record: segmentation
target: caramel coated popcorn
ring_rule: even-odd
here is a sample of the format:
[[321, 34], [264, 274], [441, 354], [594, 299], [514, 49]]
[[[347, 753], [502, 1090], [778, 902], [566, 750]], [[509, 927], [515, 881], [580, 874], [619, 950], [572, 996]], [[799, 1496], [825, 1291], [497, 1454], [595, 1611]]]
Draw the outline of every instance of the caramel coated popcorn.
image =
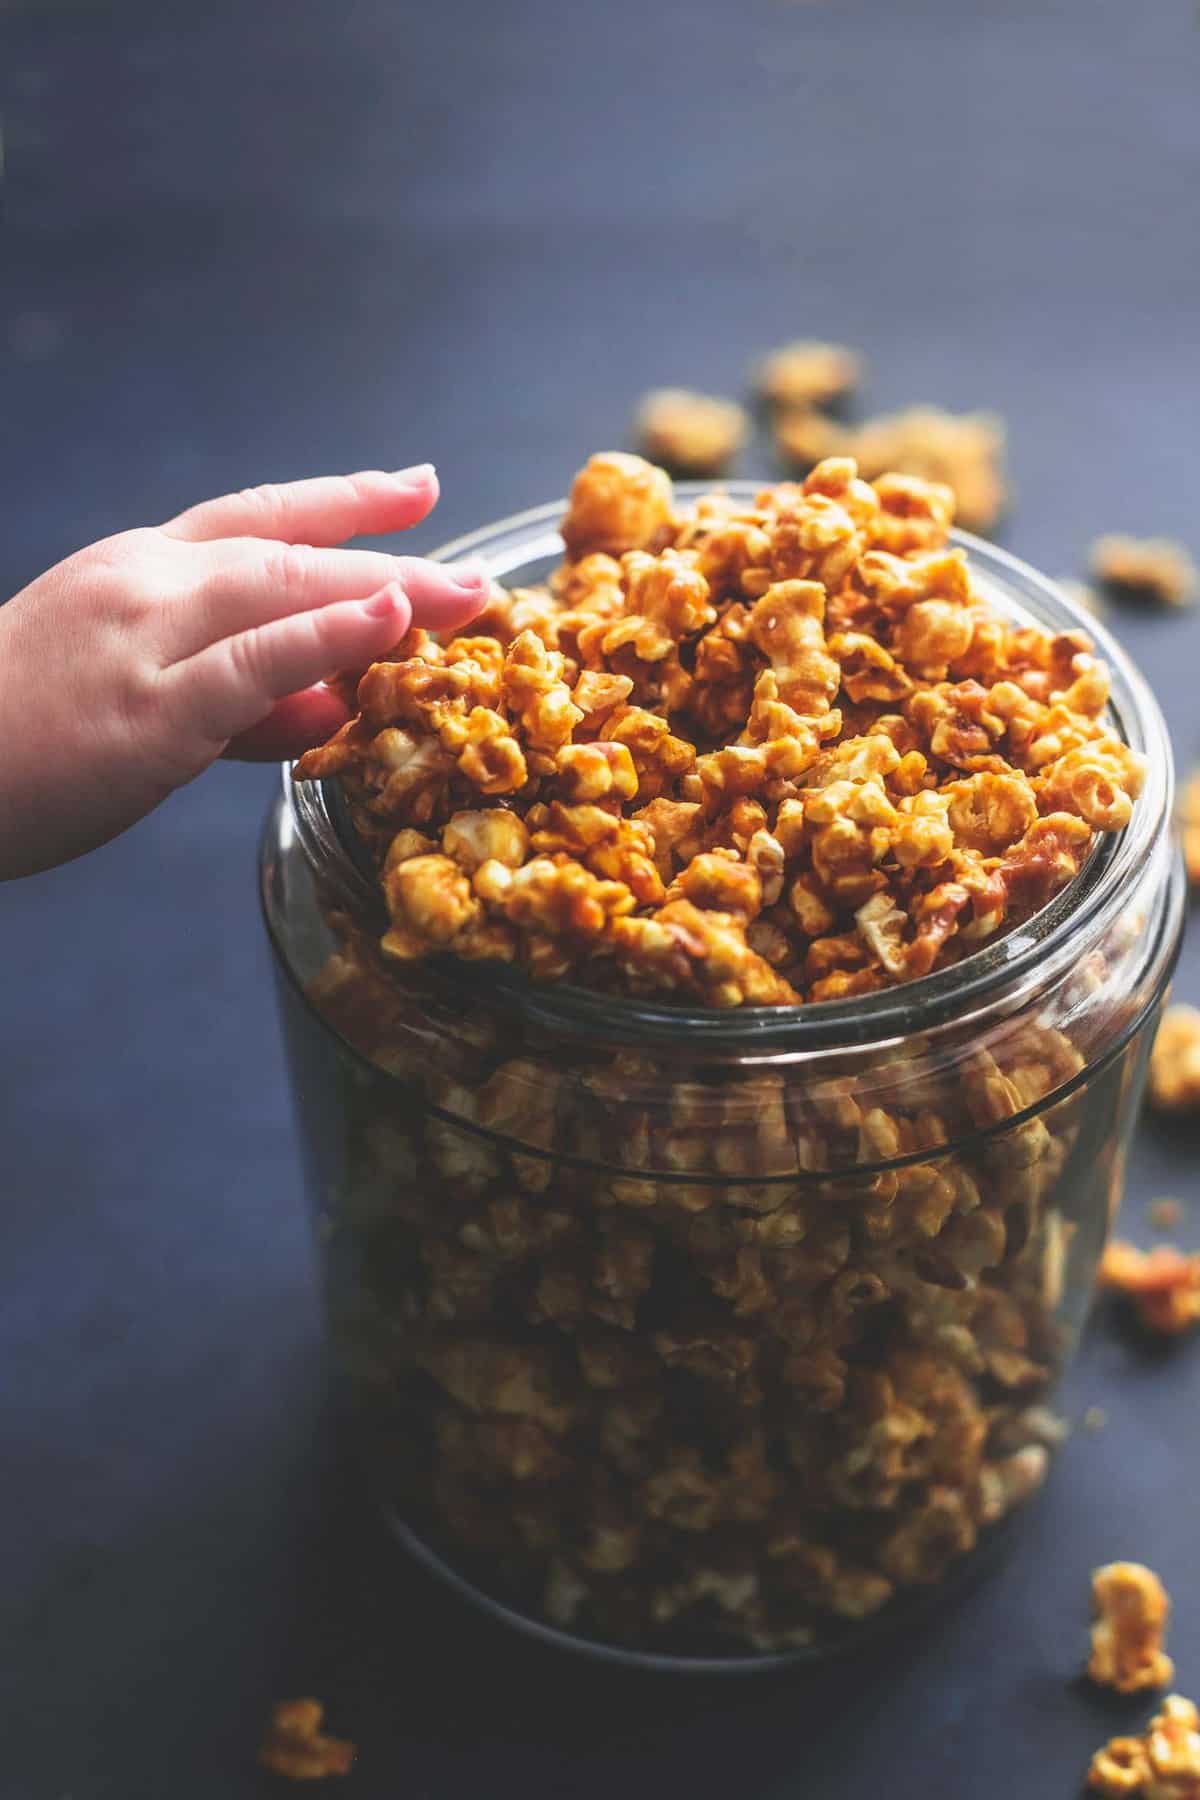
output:
[[1169, 1610], [1169, 1599], [1158, 1577], [1141, 1563], [1118, 1562], [1095, 1569], [1092, 1579], [1092, 1601], [1096, 1616], [1091, 1633], [1091, 1653], [1086, 1672], [1093, 1681], [1124, 1694], [1168, 1685], [1174, 1676], [1174, 1665], [1162, 1646]]
[[305, 1698], [280, 1703], [275, 1706], [258, 1756], [261, 1765], [276, 1774], [297, 1781], [320, 1779], [350, 1773], [355, 1755], [355, 1745], [322, 1733], [323, 1705], [315, 1699]]
[[1200, 1715], [1192, 1702], [1171, 1694], [1141, 1736], [1113, 1737], [1092, 1759], [1087, 1778], [1088, 1789], [1117, 1800], [1200, 1800]]
[[1111, 1240], [1103, 1255], [1099, 1275], [1100, 1284], [1129, 1298], [1142, 1324], [1150, 1331], [1167, 1336], [1182, 1334], [1200, 1321], [1200, 1253], [1187, 1255], [1172, 1246], [1161, 1245], [1146, 1253], [1121, 1240]]
[[1107, 534], [1095, 540], [1090, 549], [1090, 565], [1093, 576], [1106, 586], [1130, 597], [1165, 606], [1180, 607], [1193, 603], [1200, 588], [1200, 574], [1187, 548], [1172, 540], [1160, 538], [1143, 539], [1123, 534]]
[[596, 455], [576, 477], [562, 531], [568, 556], [545, 589], [496, 590], [485, 617], [444, 645], [417, 630], [358, 682], [358, 717], [297, 765], [297, 779], [340, 779], [362, 838], [377, 854], [391, 924], [382, 949], [400, 961], [438, 954], [515, 962], [536, 978], [725, 1008], [848, 999], [943, 968], [1029, 917], [1078, 873], [1099, 835], [1124, 828], [1142, 782], [1138, 760], [1107, 724], [1108, 675], [1083, 632], [1054, 633], [999, 618], [974, 590], [965, 555], [947, 544], [955, 497], [942, 483], [885, 472], [871, 485], [847, 457], [822, 460], [802, 483], [765, 488], [750, 504], [712, 495], [678, 508], [665, 472], [632, 455]]
[[829, 457], [853, 457], [863, 476], [871, 480], [892, 472], [947, 486], [954, 492], [956, 517], [965, 528], [988, 533], [1006, 508], [1008, 497], [1003, 471], [1004, 430], [1001, 419], [990, 413], [955, 414], [935, 407], [919, 406], [850, 426], [842, 425], [807, 406], [780, 413], [774, 427], [776, 447], [785, 461], [803, 469]]
[[842, 345], [814, 340], [795, 340], [762, 357], [752, 373], [753, 384], [764, 400], [774, 407], [785, 409], [821, 408], [841, 399], [860, 384], [863, 373], [863, 360], [856, 352]]
[[1162, 1019], [1151, 1055], [1148, 1082], [1148, 1096], [1151, 1105], [1158, 1110], [1169, 1113], [1185, 1113], [1200, 1109], [1200, 1009], [1186, 1004], [1175, 1004], [1168, 1007]]
[[748, 422], [744, 408], [733, 401], [680, 388], [663, 388], [647, 393], [639, 406], [634, 429], [640, 447], [651, 461], [683, 474], [708, 477], [725, 471], [747, 434]]

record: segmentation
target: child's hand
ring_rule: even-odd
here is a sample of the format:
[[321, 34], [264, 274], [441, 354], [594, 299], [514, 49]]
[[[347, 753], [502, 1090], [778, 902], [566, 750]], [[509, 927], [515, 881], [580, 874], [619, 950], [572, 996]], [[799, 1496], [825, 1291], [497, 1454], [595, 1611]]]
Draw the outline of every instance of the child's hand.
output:
[[334, 694], [317, 683], [332, 670], [366, 664], [393, 646], [412, 621], [433, 628], [462, 624], [483, 606], [487, 585], [483, 572], [371, 551], [330, 548], [359, 533], [387, 533], [419, 522], [437, 502], [436, 474], [427, 466], [390, 474], [371, 472], [256, 489], [201, 504], [160, 527], [131, 530], [81, 551], [40, 577], [0, 609], [0, 879], [26, 874], [72, 858], [112, 838], [224, 753], [259, 758], [290, 756], [330, 735], [348, 716]]

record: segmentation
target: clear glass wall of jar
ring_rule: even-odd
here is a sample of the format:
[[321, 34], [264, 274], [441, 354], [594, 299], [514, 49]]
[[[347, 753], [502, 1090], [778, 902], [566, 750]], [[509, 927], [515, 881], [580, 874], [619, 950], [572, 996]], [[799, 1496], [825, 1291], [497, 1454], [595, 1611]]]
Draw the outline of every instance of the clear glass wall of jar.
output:
[[[285, 783], [263, 835], [262, 892], [320, 1235], [332, 1340], [381, 1499], [410, 1547], [519, 1623], [633, 1659], [729, 1665], [818, 1653], [894, 1616], [976, 1557], [1002, 1520], [1042, 1483], [1049, 1455], [1046, 1404], [1074, 1346], [1120, 1189], [1147, 1057], [1182, 926], [1182, 877], [1171, 836], [1171, 755], [1157, 704], [1118, 646], [1035, 573], [994, 548], [962, 536], [978, 586], [999, 606], [1061, 629], [1086, 623], [1112, 666], [1115, 721], [1148, 762], [1147, 786], [1127, 831], [1100, 844], [1081, 876], [1032, 922], [943, 972], [886, 993], [804, 1008], [699, 1013], [532, 985], [501, 969], [386, 964], [377, 951], [380, 900], [330, 792]], [[483, 553], [500, 579], [536, 581], [560, 552], [554, 505], [459, 541], [444, 554]]]

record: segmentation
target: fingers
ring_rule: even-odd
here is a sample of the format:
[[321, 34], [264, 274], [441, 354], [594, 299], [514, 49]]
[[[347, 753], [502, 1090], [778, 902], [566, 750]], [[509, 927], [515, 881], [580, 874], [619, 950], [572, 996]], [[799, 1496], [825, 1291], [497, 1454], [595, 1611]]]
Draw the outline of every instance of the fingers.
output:
[[435, 630], [463, 625], [481, 609], [487, 597], [487, 575], [477, 564], [441, 565], [411, 557], [396, 557], [375, 551], [313, 548], [250, 538], [213, 543], [201, 554], [212, 559], [212, 568], [184, 598], [164, 604], [155, 617], [155, 632], [165, 661], [174, 664], [220, 640], [340, 601], [367, 598], [392, 583], [399, 583], [411, 606], [414, 622]]
[[391, 473], [374, 471], [304, 480], [281, 485], [269, 484], [201, 503], [167, 522], [161, 529], [172, 537], [193, 541], [246, 536], [331, 547], [356, 535], [398, 531], [416, 524], [431, 511], [438, 499], [438, 481], [432, 465], [425, 464]]
[[267, 716], [249, 730], [241, 733], [229, 743], [224, 753], [227, 758], [249, 761], [277, 761], [298, 756], [305, 750], [327, 740], [351, 717], [335, 693], [320, 684], [291, 695], [278, 702]]
[[411, 618], [410, 602], [395, 581], [369, 599], [345, 601], [280, 619], [218, 642], [167, 669], [161, 677], [163, 696], [181, 731], [223, 744], [258, 725], [271, 713], [275, 703], [312, 686], [331, 668], [363, 666], [382, 656], [408, 628]]

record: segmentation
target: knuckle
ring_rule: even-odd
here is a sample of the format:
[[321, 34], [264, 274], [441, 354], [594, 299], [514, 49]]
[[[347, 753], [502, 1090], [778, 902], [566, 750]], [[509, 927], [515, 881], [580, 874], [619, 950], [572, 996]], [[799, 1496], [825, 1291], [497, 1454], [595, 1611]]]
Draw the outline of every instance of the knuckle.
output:
[[113, 573], [122, 577], [130, 576], [149, 564], [161, 547], [160, 534], [150, 526], [129, 530], [101, 540], [80, 552], [77, 560], [84, 566], [98, 572]]
[[70, 561], [73, 580], [90, 593], [98, 604], [100, 621], [119, 634], [138, 630], [145, 622], [166, 587], [165, 570], [155, 568], [161, 563], [161, 543], [156, 532], [149, 528], [125, 532], [92, 545]]
[[238, 498], [257, 523], [265, 529], [277, 521], [283, 512], [285, 503], [284, 488], [278, 483], [263, 483], [240, 490]]
[[364, 504], [372, 500], [379, 477], [375, 471], [363, 471], [339, 477], [338, 481], [342, 497], [355, 504]]
[[137, 749], [143, 758], [150, 760], [159, 736], [163, 710], [163, 696], [157, 670], [139, 661], [129, 661], [114, 685], [114, 702], [121, 731], [126, 741]]
[[156, 552], [161, 546], [161, 534], [156, 528], [149, 526], [131, 528], [104, 540], [102, 545], [117, 561], [139, 560]]
[[286, 600], [294, 602], [302, 599], [308, 591], [315, 573], [315, 559], [311, 549], [304, 545], [285, 545], [273, 557], [272, 578]]
[[238, 689], [264, 695], [269, 691], [269, 671], [263, 636], [259, 629], [253, 629], [228, 641], [228, 653], [233, 680]]

